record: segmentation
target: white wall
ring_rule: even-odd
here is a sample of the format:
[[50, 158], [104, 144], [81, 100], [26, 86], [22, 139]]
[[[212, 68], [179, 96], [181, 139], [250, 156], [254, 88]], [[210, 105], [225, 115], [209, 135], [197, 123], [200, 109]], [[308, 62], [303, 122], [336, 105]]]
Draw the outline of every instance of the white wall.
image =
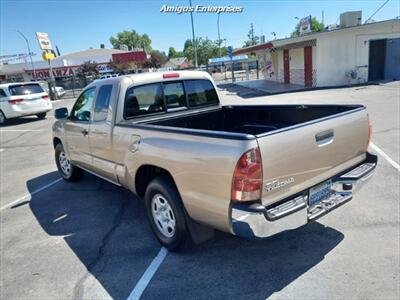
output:
[[379, 23], [326, 33], [318, 35], [317, 40], [316, 66], [317, 68], [317, 86], [331, 86], [344, 85], [349, 83], [346, 76], [346, 72], [353, 70], [357, 70], [357, 79], [351, 81], [350, 83], [363, 83], [368, 81], [369, 45], [370, 40], [400, 37], [400, 21], [396, 20], [392, 22]]

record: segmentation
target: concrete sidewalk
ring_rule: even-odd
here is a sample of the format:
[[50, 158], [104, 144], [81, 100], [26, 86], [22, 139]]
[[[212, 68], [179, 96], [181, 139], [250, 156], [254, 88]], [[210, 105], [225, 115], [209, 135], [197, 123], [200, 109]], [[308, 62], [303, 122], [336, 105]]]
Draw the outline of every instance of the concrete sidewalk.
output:
[[289, 83], [289, 84], [282, 83], [278, 82], [269, 81], [269, 80], [262, 79], [260, 80], [255, 80], [236, 82], [234, 84], [247, 88], [248, 88], [261, 91], [270, 94], [276, 94], [288, 92], [303, 91], [313, 89], [313, 87], [308, 87], [296, 84]]

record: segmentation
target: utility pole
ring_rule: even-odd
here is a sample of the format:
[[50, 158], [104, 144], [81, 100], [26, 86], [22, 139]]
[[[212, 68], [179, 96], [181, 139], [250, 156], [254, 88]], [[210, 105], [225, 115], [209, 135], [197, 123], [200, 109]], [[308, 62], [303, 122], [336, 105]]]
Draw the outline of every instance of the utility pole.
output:
[[[197, 49], [195, 37], [194, 27], [193, 18], [193, 14], [194, 13], [190, 12], [191, 18], [192, 34], [193, 43], [195, 58], [195, 65], [196, 69], [198, 68], [198, 64]], [[192, 3], [191, 0], [189, 0], [190, 7], [192, 7]]]
[[28, 50], [28, 52], [30, 59], [31, 67], [33, 71], [33, 76], [32, 76], [34, 81], [36, 81], [36, 71], [33, 63], [31, 50], [30, 49], [29, 41], [28, 40], [25, 36], [21, 31], [17, 30], [18, 33], [23, 37], [26, 42]]
[[219, 23], [220, 17], [220, 13], [218, 13], [217, 25], [218, 31], [218, 36], [219, 50], [219, 54], [220, 58], [222, 56], [221, 51], [221, 44], [220, 31], [220, 27]]

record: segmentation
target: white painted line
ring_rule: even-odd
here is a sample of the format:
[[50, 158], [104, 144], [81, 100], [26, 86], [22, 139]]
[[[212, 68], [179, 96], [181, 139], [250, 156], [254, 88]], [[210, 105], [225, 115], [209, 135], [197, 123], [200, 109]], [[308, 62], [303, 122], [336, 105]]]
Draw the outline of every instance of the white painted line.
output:
[[30, 197], [48, 188], [62, 180], [62, 178], [59, 178], [55, 180], [44, 186], [37, 189], [32, 192], [25, 195], [26, 196], [21, 197], [16, 200], [1, 207], [0, 210], [2, 210], [10, 207], [18, 203], [23, 201], [30, 200]]
[[140, 299], [141, 296], [147, 286], [156, 272], [168, 253], [167, 249], [163, 247], [162, 247], [157, 255], [153, 260], [140, 279], [131, 293], [127, 299], [128, 300], [136, 300]]
[[1, 152], [5, 151], [5, 149], [1, 148], [0, 151]]
[[25, 129], [27, 130], [23, 129], [1, 129], [0, 132], [41, 132], [45, 130], [41, 129], [36, 129], [38, 130], [32, 129]]
[[375, 151], [381, 156], [389, 162], [396, 170], [400, 172], [400, 167], [398, 163], [396, 162], [391, 158], [382, 150], [373, 143], [371, 141], [370, 146], [374, 151]]

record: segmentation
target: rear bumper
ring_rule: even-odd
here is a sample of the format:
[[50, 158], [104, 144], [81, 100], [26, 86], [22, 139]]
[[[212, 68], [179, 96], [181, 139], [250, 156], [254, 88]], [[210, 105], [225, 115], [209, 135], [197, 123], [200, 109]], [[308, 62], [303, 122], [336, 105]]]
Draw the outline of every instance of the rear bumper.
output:
[[52, 109], [52, 105], [51, 101], [48, 100], [39, 106], [25, 108], [27, 107], [21, 107], [18, 105], [5, 105], [2, 109], [7, 119], [15, 118], [25, 116], [33, 115], [50, 111]]
[[231, 218], [232, 232], [236, 235], [247, 238], [266, 238], [281, 232], [297, 228], [317, 219], [351, 200], [355, 192], [359, 190], [372, 176], [377, 164], [377, 156], [367, 152], [367, 157], [365, 161], [331, 178], [332, 182], [332, 191], [330, 197], [312, 206], [308, 205], [308, 189], [299, 194], [275, 205], [271, 207], [265, 207], [260, 204], [253, 204], [249, 205], [245, 204], [234, 203], [232, 207]]

